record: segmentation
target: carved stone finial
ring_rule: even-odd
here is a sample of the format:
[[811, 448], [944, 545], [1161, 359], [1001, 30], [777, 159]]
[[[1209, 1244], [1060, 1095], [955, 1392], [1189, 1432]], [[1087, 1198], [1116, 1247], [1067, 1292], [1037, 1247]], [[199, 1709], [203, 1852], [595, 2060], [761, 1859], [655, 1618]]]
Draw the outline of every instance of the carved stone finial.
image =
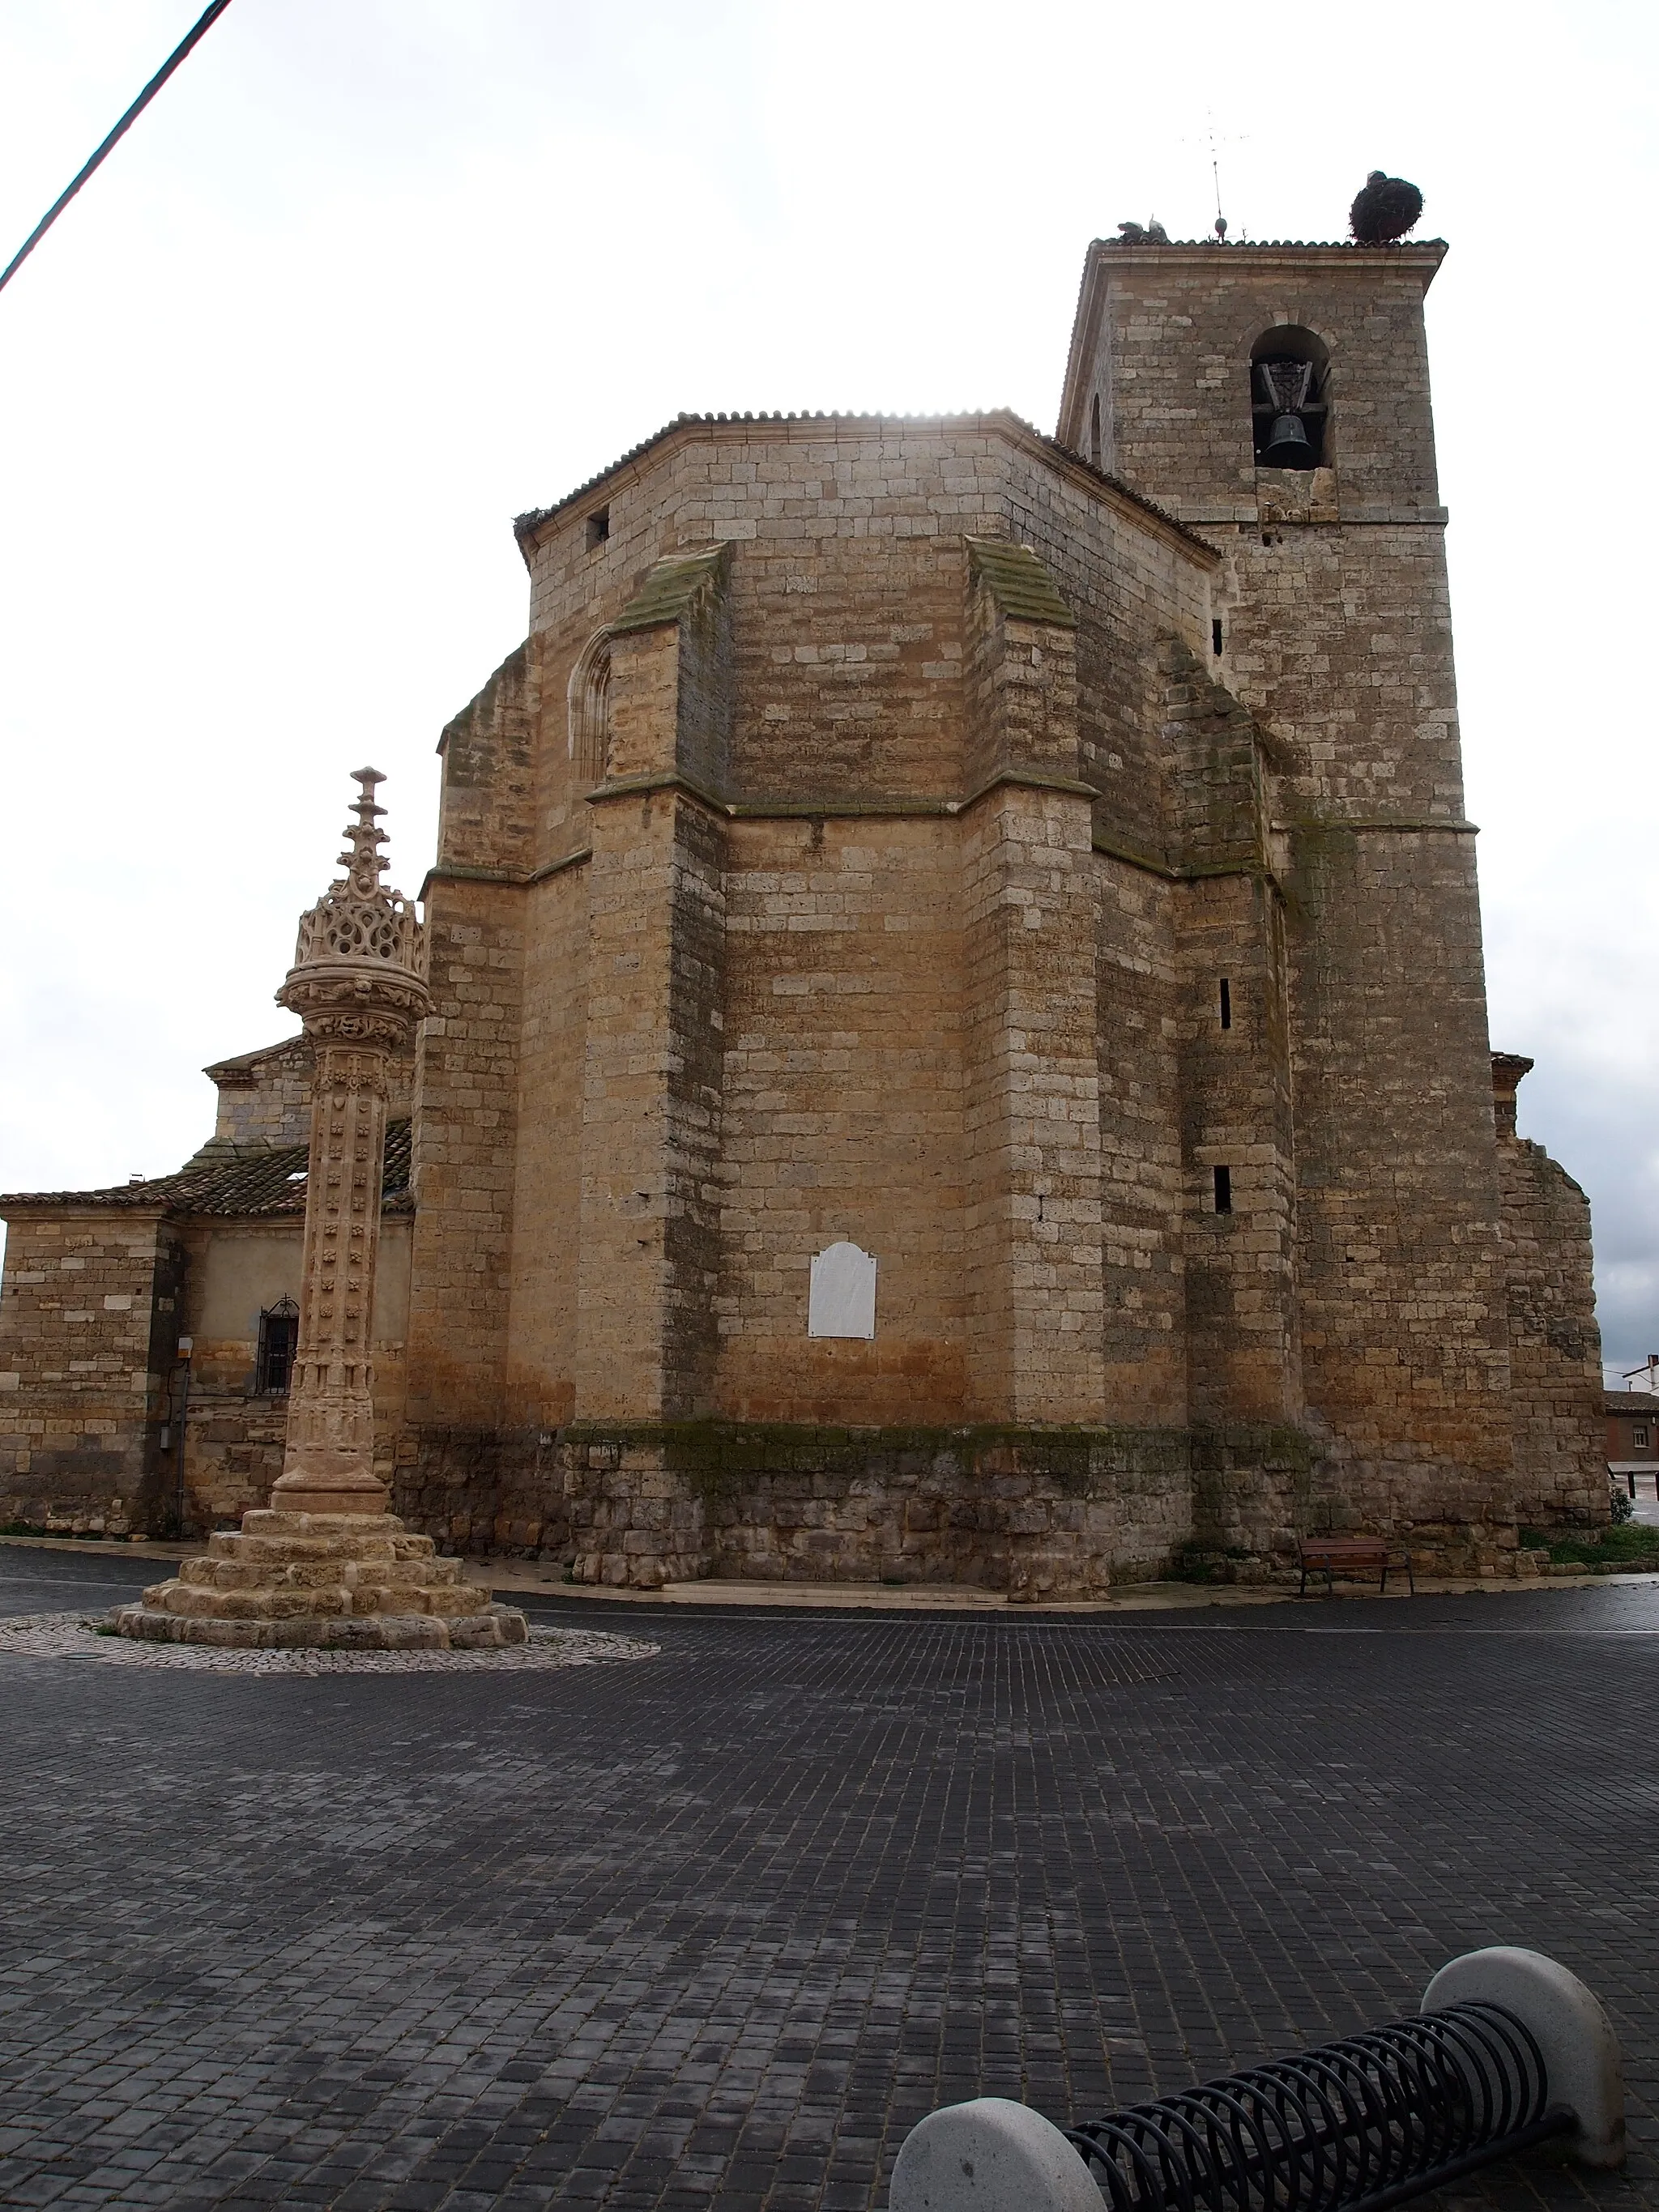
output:
[[329, 1014], [353, 1012], [361, 1018], [378, 1018], [400, 1030], [423, 1016], [428, 1008], [426, 939], [413, 902], [382, 881], [388, 866], [380, 819], [386, 811], [374, 801], [374, 787], [385, 780], [379, 770], [367, 768], [352, 772], [360, 787], [339, 864], [346, 872], [300, 920], [294, 965], [277, 996], [318, 1035], [317, 1024]]
[[350, 772], [362, 788], [356, 804], [356, 822], [347, 825], [348, 849], [339, 857], [356, 896], [369, 899], [380, 894], [380, 879], [390, 863], [381, 848], [386, 843], [385, 834], [375, 824], [386, 811], [374, 801], [374, 788], [386, 780], [382, 773], [370, 767]]

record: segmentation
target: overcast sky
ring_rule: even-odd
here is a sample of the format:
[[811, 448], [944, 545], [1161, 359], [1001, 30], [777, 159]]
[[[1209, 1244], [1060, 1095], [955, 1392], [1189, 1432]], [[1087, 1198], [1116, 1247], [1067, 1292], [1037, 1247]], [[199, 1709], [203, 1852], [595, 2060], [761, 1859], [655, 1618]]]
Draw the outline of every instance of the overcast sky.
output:
[[[1591, 1193], [1607, 1358], [1626, 1368], [1659, 1346], [1659, 898], [1655, 889], [1654, 631], [1656, 10], [1650, 5], [1448, 5], [1419, 12], [916, 0], [805, 4], [563, 4], [563, 0], [237, 0], [0, 298], [0, 1188], [82, 1187], [174, 1168], [210, 1131], [214, 1098], [199, 1067], [293, 1027], [270, 999], [291, 957], [295, 918], [330, 877], [352, 767], [384, 769], [398, 882], [418, 889], [434, 834], [437, 732], [523, 635], [526, 588], [509, 517], [556, 498], [681, 410], [1012, 408], [1052, 429], [1085, 246], [1128, 217], [1201, 236], [1215, 214], [1206, 132], [1218, 137], [1224, 203], [1236, 236], [1334, 240], [1373, 165], [1413, 178], [1428, 199], [1421, 232], [1452, 241], [1428, 307], [1471, 810], [1480, 839], [1494, 1045], [1536, 1056], [1520, 1117]], [[200, 0], [9, 0], [0, 15], [0, 264], [198, 14]]]

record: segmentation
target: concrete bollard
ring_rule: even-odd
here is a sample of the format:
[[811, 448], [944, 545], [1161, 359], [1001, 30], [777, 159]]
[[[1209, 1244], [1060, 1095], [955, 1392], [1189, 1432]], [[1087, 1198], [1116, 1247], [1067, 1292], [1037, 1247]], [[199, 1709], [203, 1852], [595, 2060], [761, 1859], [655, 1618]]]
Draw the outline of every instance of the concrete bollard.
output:
[[1604, 2009], [1589, 1989], [1566, 1968], [1531, 1949], [1504, 1946], [1473, 1951], [1451, 1960], [1432, 1978], [1419, 2008], [1425, 2014], [1463, 2002], [1485, 2001], [1504, 2008], [1523, 2022], [1538, 2043], [1547, 2069], [1551, 2105], [1570, 2108], [1579, 2123], [1576, 2134], [1565, 2139], [1573, 2154], [1585, 2165], [1614, 2168], [1625, 2157], [1624, 2098], [1620, 2051]]
[[890, 2197], [890, 2212], [1103, 2212], [1103, 2199], [1083, 2158], [1058, 2128], [1029, 2107], [1005, 2098], [986, 2097], [938, 2109], [921, 2120], [908, 2135], [895, 2165]]

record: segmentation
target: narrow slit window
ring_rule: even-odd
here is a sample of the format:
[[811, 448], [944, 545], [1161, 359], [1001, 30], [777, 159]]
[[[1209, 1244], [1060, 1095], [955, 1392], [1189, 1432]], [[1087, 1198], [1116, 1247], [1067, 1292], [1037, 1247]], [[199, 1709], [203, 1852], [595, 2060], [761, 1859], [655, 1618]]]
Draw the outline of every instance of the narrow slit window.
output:
[[1218, 1165], [1213, 1170], [1215, 1212], [1218, 1214], [1230, 1213], [1232, 1210], [1232, 1196], [1230, 1167]]
[[1232, 1012], [1230, 979], [1224, 977], [1219, 980], [1219, 1024], [1224, 1030], [1231, 1029], [1232, 1023]]
[[1215, 656], [1220, 656], [1224, 650], [1224, 635], [1223, 623], [1220, 617], [1214, 617], [1212, 623], [1212, 651]]
[[1102, 454], [1102, 416], [1099, 394], [1096, 392], [1091, 400], [1091, 414], [1089, 459], [1095, 467], [1100, 467]]

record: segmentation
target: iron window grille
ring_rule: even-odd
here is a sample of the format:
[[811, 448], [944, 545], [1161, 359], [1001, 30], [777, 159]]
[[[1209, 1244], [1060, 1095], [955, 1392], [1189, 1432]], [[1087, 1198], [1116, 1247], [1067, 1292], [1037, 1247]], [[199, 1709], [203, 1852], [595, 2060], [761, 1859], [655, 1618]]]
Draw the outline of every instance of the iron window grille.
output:
[[298, 1340], [299, 1309], [292, 1299], [285, 1296], [260, 1314], [256, 1376], [256, 1395], [284, 1395], [289, 1393]]

